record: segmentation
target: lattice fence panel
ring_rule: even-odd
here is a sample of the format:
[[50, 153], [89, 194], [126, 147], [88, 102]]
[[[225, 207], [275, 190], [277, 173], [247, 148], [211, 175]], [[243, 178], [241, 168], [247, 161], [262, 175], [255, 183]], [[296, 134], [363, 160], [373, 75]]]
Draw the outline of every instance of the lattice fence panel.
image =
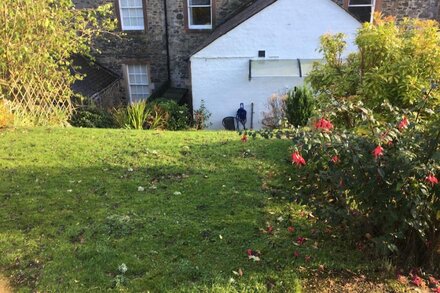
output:
[[0, 78], [4, 82], [0, 84], [1, 88], [0, 92], [3, 98], [7, 100], [8, 105], [14, 115], [16, 125], [38, 126], [43, 125], [66, 125], [69, 118], [73, 110], [73, 106], [71, 100], [72, 93], [69, 82], [64, 80], [60, 77], [52, 78], [43, 75], [35, 74], [26, 74], [22, 76], [18, 73], [10, 72], [8, 78]]

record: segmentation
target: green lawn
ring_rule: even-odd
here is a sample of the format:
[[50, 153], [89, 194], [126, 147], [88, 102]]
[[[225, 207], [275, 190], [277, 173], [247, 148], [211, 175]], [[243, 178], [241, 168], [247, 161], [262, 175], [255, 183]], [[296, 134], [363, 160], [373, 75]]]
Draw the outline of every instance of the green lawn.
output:
[[[216, 132], [160, 132], [113, 130], [55, 129], [17, 129], [0, 132], [0, 271], [18, 291], [75, 292], [125, 291], [129, 292], [198, 291], [262, 291], [295, 292], [311, 284], [319, 292], [320, 273], [338, 280], [339, 275], [370, 273], [379, 268], [380, 262], [370, 262], [344, 235], [320, 222], [308, 213], [307, 208], [296, 204], [295, 195], [288, 192], [288, 175], [295, 170], [288, 162], [290, 141], [253, 139], [244, 144], [236, 133]], [[260, 261], [250, 260], [246, 253], [247, 248], [261, 252]], [[308, 239], [302, 246], [295, 245], [298, 235]], [[129, 268], [124, 275], [117, 269], [123, 263]], [[270, 225], [274, 227], [274, 234], [262, 232]], [[287, 230], [287, 226], [294, 226], [297, 230], [291, 235]], [[293, 256], [295, 249], [301, 256]]]

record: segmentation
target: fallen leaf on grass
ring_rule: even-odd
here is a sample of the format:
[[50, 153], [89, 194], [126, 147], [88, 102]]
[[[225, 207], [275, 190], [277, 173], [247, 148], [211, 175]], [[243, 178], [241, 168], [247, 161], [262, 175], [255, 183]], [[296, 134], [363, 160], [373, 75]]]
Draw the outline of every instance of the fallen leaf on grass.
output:
[[252, 256], [248, 256], [248, 258], [255, 261], [255, 262], [259, 262], [260, 260], [261, 259], [257, 256], [251, 255]]
[[241, 268], [239, 268], [238, 271], [233, 271], [233, 274], [238, 275], [236, 276], [242, 277], [244, 273], [243, 272]]

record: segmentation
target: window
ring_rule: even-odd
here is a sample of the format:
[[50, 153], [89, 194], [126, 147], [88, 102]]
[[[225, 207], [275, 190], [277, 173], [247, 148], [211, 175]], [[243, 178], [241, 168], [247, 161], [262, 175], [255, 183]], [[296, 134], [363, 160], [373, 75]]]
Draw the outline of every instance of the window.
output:
[[283, 60], [276, 59], [272, 60], [250, 60], [250, 79], [260, 77], [300, 77], [300, 68], [298, 60]]
[[249, 80], [252, 80], [252, 78], [277, 77], [299, 77], [301, 78], [309, 75], [313, 68], [316, 63], [322, 63], [325, 61], [321, 59], [267, 59], [263, 60], [259, 59], [250, 60], [249, 69]]
[[145, 30], [144, 14], [143, 5], [143, 0], [118, 0], [120, 9], [120, 18], [121, 26], [122, 30]]
[[212, 29], [212, 0], [188, 0], [188, 29]]
[[130, 100], [131, 103], [147, 99], [151, 94], [149, 83], [148, 69], [146, 65], [127, 65], [126, 67], [127, 73], [126, 71], [128, 82], [128, 88]]
[[372, 22], [373, 20], [373, 16], [375, 8], [375, 0], [349, 0], [348, 5], [348, 11], [354, 15], [359, 21], [364, 22]]

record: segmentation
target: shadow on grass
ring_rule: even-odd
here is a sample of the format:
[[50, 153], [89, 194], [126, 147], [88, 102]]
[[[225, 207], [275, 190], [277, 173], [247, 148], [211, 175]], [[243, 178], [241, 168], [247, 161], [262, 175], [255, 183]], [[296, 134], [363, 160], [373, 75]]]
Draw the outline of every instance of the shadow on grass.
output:
[[[9, 155], [0, 158], [0, 217], [2, 224], [0, 228], [0, 264], [11, 277], [13, 285], [20, 289], [51, 291], [98, 291], [125, 288], [129, 291], [230, 291], [234, 290], [263, 291], [270, 289], [281, 291], [295, 291], [299, 285], [298, 275], [304, 274], [303, 267], [316, 271], [319, 266], [338, 268], [348, 267], [361, 268], [365, 260], [357, 253], [347, 252], [343, 237], [336, 239], [325, 239], [327, 235], [316, 236], [312, 230], [317, 224], [299, 216], [303, 208], [291, 202], [288, 211], [277, 208], [278, 202], [274, 203], [272, 191], [263, 186], [273, 175], [284, 176], [291, 171], [286, 161], [287, 142], [256, 141], [245, 144], [229, 139], [220, 139], [214, 143], [202, 137], [187, 141], [184, 136], [168, 146], [152, 145], [141, 137], [124, 144], [118, 142], [111, 146], [102, 145], [99, 151], [91, 147], [94, 135], [81, 139], [82, 147], [77, 149], [71, 145], [78, 138], [74, 137], [57, 145], [49, 152], [39, 155], [37, 151], [44, 152], [42, 143], [37, 140], [11, 150]], [[261, 260], [256, 262], [248, 259], [246, 252], [248, 248], [261, 252]], [[294, 246], [298, 235], [308, 239], [303, 247]], [[266, 234], [261, 230], [272, 224], [275, 228], [274, 234]], [[286, 228], [291, 225], [298, 227], [295, 235], [289, 234]], [[23, 161], [13, 162], [25, 152], [35, 148], [33, 152], [23, 155]], [[292, 257], [295, 249], [301, 251], [301, 258]], [[125, 273], [118, 269], [124, 263], [128, 269]], [[131, 132], [118, 132], [124, 136], [132, 136]], [[305, 261], [304, 256], [312, 256], [310, 261]]]

